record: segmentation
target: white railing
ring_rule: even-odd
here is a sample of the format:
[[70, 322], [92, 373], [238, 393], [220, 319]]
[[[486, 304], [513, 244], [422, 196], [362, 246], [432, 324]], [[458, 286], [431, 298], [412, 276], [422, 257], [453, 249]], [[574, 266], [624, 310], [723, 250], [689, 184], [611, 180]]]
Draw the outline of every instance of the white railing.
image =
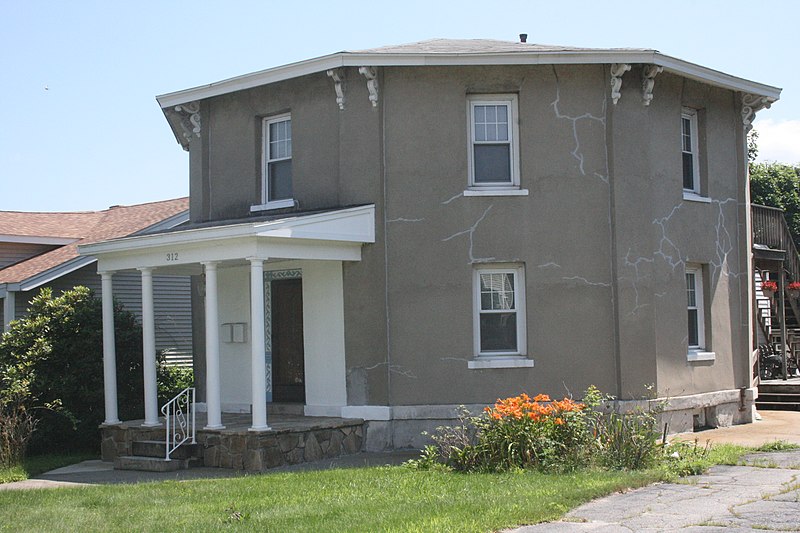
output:
[[180, 446], [191, 439], [191, 444], [195, 444], [195, 388], [191, 387], [187, 387], [168, 402], [161, 408], [161, 412], [165, 416], [166, 424], [166, 461], [171, 460], [170, 455]]

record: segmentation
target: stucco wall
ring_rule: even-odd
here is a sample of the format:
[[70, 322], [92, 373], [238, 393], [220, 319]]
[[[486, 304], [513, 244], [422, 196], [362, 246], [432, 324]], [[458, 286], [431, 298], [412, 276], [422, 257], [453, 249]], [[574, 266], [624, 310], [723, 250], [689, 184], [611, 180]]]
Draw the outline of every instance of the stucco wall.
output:
[[[377, 244], [364, 246], [362, 261], [342, 265], [348, 403], [352, 405], [480, 404], [518, 392], [578, 393], [591, 383], [623, 398], [642, 397], [651, 383], [660, 395], [685, 395], [748, 386], [746, 235], [741, 121], [734, 93], [664, 73], [657, 77], [652, 105], [642, 105], [640, 65], [625, 74], [620, 103], [610, 104], [608, 65], [542, 66], [379, 68], [379, 104], [370, 105], [363, 77], [348, 67], [345, 110], [338, 110], [331, 80], [321, 73], [204, 101], [204, 143], [192, 143], [192, 220], [220, 220], [248, 216], [250, 206], [259, 203], [261, 117], [291, 111], [293, 126], [293, 185], [301, 209], [375, 202]], [[473, 356], [472, 282], [474, 265], [486, 262], [523, 264], [526, 276], [528, 353], [534, 368], [471, 370], [466, 366]], [[518, 94], [521, 186], [528, 196], [467, 197], [467, 94], [510, 93]], [[704, 264], [708, 346], [717, 355], [714, 362], [687, 363], [685, 263]], [[708, 202], [685, 202], [682, 194], [680, 143], [681, 106], [700, 108], [701, 173]]]

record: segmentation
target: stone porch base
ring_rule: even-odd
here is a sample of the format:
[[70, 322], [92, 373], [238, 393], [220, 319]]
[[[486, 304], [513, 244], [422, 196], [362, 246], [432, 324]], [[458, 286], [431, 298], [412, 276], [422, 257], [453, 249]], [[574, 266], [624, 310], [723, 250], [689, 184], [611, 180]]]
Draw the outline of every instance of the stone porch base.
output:
[[[356, 453], [362, 450], [364, 438], [364, 420], [352, 419], [274, 415], [269, 418], [270, 430], [262, 432], [249, 432], [250, 415], [223, 414], [223, 423], [227, 428], [220, 430], [201, 429], [205, 423], [205, 413], [197, 413], [197, 424], [196, 439], [202, 451], [203, 466], [229, 468], [254, 472], [259, 472], [280, 466], [337, 457]], [[142, 419], [114, 425], [102, 426], [101, 454], [104, 461], [112, 461], [118, 457], [133, 455], [133, 441], [150, 440], [163, 440], [165, 436], [165, 427], [147, 428], [142, 427]]]

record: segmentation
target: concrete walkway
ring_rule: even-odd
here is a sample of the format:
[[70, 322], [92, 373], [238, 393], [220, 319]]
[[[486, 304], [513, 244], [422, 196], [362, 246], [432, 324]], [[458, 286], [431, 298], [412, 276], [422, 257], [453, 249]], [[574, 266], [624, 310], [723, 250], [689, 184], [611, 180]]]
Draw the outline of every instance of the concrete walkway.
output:
[[[223, 478], [259, 474], [247, 473], [230, 469], [201, 467], [171, 472], [153, 472], [114, 470], [113, 463], [96, 460], [90, 460], [44, 473], [27, 480], [3, 484], [0, 484], [0, 490], [30, 489], [83, 486], [98, 484], [118, 484], [176, 480]], [[396, 465], [410, 459], [418, 457], [419, 453], [415, 451], [397, 451], [384, 453], [362, 453], [272, 469], [268, 473], [329, 469], [334, 468], [350, 468], [367, 466]]]
[[[744, 458], [745, 466], [716, 466], [703, 475], [684, 478], [678, 483], [659, 483], [625, 493], [619, 493], [587, 503], [570, 512], [560, 521], [513, 529], [514, 533], [586, 532], [601, 533], [624, 532], [670, 532], [678, 530], [689, 533], [751, 532], [759, 530], [800, 531], [800, 449], [791, 451], [751, 454]], [[684, 441], [697, 439], [702, 446], [708, 441], [757, 446], [777, 440], [800, 444], [800, 412], [767, 411], [761, 413], [762, 419], [752, 424], [679, 435]]]

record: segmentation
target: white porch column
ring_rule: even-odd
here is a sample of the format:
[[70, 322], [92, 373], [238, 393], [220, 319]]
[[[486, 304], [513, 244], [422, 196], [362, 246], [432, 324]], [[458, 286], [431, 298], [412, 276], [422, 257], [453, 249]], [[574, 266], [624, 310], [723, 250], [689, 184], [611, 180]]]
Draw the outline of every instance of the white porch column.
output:
[[102, 318], [103, 348], [104, 394], [105, 410], [105, 419], [104, 424], [108, 425], [121, 423], [118, 417], [117, 381], [116, 366], [114, 313], [112, 272], [100, 272], [101, 278]]
[[251, 341], [252, 367], [251, 371], [252, 379], [252, 425], [248, 430], [253, 431], [265, 431], [270, 429], [267, 423], [266, 394], [265, 336], [264, 317], [264, 282], [263, 259], [257, 258], [250, 258], [251, 268]]
[[156, 368], [155, 337], [153, 291], [152, 268], [140, 268], [141, 274], [142, 302], [143, 355], [144, 389], [145, 419], [143, 426], [152, 427], [159, 426]]
[[219, 357], [219, 331], [218, 306], [217, 271], [217, 262], [204, 262], [205, 276], [205, 324], [206, 346], [206, 388], [207, 422], [205, 429], [223, 429], [221, 418], [221, 403]]
[[8, 331], [10, 327], [10, 322], [15, 320], [15, 299], [16, 292], [12, 291], [7, 291], [4, 300], [4, 310], [3, 308], [4, 316], [4, 331]]

